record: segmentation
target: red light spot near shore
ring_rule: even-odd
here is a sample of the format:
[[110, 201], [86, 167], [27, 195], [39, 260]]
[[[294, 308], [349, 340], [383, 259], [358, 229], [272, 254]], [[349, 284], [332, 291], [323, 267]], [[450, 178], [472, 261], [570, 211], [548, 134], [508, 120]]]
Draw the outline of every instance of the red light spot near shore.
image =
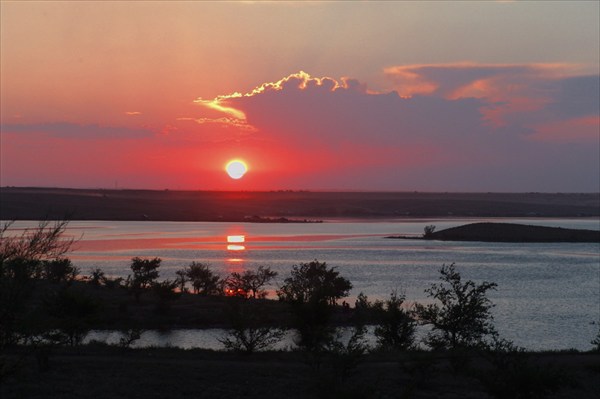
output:
[[248, 294], [247, 293], [245, 290], [241, 289], [233, 290], [235, 289], [226, 289], [225, 291], [225, 295], [228, 296], [237, 296], [244, 297]]

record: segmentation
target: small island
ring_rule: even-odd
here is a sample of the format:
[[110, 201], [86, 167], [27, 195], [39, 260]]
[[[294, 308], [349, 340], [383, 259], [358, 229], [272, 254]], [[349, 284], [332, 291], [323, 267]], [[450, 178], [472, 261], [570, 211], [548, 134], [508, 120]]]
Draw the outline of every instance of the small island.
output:
[[408, 236], [391, 236], [386, 238], [415, 239], [449, 241], [469, 241], [492, 242], [547, 243], [569, 242], [590, 243], [600, 243], [600, 231], [539, 226], [517, 224], [511, 223], [495, 223], [483, 222], [469, 224], [442, 230], [435, 232], [435, 226], [426, 226], [424, 235], [420, 237]]

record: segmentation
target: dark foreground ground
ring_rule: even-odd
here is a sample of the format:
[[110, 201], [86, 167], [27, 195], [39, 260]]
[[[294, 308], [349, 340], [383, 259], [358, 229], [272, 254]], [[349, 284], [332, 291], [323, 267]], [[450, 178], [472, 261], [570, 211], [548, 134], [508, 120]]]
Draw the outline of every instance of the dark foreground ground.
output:
[[[491, 398], [490, 393], [503, 387], [509, 391], [535, 384], [539, 378], [557, 381], [558, 391], [541, 397], [526, 393], [522, 398], [546, 397], [551, 398], [597, 398], [600, 391], [600, 354], [588, 353], [546, 353], [529, 355], [528, 367], [513, 374], [496, 372], [479, 359], [473, 359], [463, 371], [455, 371], [450, 367], [447, 356], [423, 352], [410, 354], [373, 353], [360, 360], [357, 365], [344, 376], [339, 363], [334, 363], [332, 359], [325, 359], [318, 370], [311, 368], [306, 355], [296, 352], [268, 352], [246, 356], [229, 353], [199, 350], [157, 349], [123, 349], [98, 345], [75, 348], [54, 349], [46, 371], [39, 370], [35, 358], [26, 350], [11, 350], [3, 359], [20, 360], [20, 367], [10, 376], [0, 383], [0, 395], [3, 399], [24, 398], [240, 398], [244, 399], [349, 398]], [[514, 392], [504, 397], [510, 398], [517, 397]]]
[[600, 194], [502, 193], [476, 193], [322, 192], [220, 192], [196, 191], [100, 190], [29, 188], [1, 187], [0, 192], [0, 220], [35, 220], [67, 218], [73, 220], [139, 220], [206, 221], [257, 221], [265, 217], [309, 219], [335, 218], [339, 217], [362, 218], [420, 217], [587, 217], [600, 215]]
[[[473, 352], [458, 356], [443, 352], [416, 351], [399, 353], [379, 351], [356, 357], [330, 353], [319, 358], [300, 352], [262, 352], [246, 355], [232, 352], [167, 348], [128, 349], [98, 343], [77, 347], [55, 347], [49, 350], [31, 347], [5, 347], [0, 354], [0, 399], [23, 398], [241, 398], [245, 399], [356, 398], [422, 398], [597, 398], [600, 391], [600, 352], [559, 352], [510, 354]], [[144, 293], [138, 302], [122, 288], [95, 287], [76, 280], [69, 290], [93, 297], [102, 304], [88, 328], [109, 328], [122, 330], [136, 326], [145, 329], [229, 327], [228, 309], [236, 303], [245, 303], [245, 312], [268, 316], [262, 321], [267, 325], [289, 325], [291, 316], [285, 303], [269, 300], [246, 300], [228, 297], [207, 297], [185, 294], [165, 307], [151, 292]], [[61, 287], [45, 281], [37, 281], [28, 304], [32, 307], [25, 311], [41, 330], [48, 331], [63, 324], [54, 325], [45, 312], [36, 315], [36, 304], [50, 296], [40, 294]], [[333, 314], [333, 324], [349, 324], [352, 319], [352, 311], [339, 308]]]
[[[166, 348], [131, 349], [96, 343], [83, 346], [40, 347], [6, 346], [0, 352], [0, 398], [233, 398], [256, 399], [335, 398], [421, 398], [596, 398], [600, 388], [600, 352], [497, 353], [486, 353], [473, 350], [467, 354], [453, 355], [447, 352], [412, 351], [399, 353], [379, 351], [356, 357], [333, 352], [318, 357], [302, 352], [261, 352], [248, 355], [231, 352]], [[281, 326], [290, 325], [291, 317], [286, 303], [269, 300], [246, 300], [230, 297], [206, 297], [187, 293], [167, 305], [150, 292], [143, 293], [138, 303], [124, 288], [96, 287], [80, 281], [73, 281], [69, 290], [80, 297], [93, 297], [101, 306], [91, 318], [82, 318], [79, 324], [88, 328], [125, 330], [133, 327], [148, 329], [230, 327], [231, 306], [243, 305], [245, 314], [258, 316], [257, 325]], [[44, 331], [71, 326], [69, 319], [51, 318], [40, 301], [53, 299], [52, 292], [64, 288], [60, 284], [34, 280], [27, 306], [22, 309], [23, 323]], [[340, 307], [333, 312], [332, 324], [351, 325], [353, 310]]]

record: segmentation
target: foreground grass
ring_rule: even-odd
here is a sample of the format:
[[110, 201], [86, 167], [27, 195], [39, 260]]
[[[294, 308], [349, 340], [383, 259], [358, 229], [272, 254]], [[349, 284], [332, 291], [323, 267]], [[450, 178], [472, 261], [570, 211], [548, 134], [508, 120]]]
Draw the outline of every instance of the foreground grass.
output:
[[[322, 357], [319, 364], [302, 352], [264, 352], [246, 356], [233, 353], [202, 350], [184, 350], [173, 348], [124, 349], [103, 345], [88, 345], [74, 348], [61, 347], [53, 350], [46, 370], [40, 370], [31, 348], [18, 347], [10, 349], [1, 357], [4, 364], [16, 365], [15, 371], [0, 382], [0, 395], [3, 399], [14, 398], [175, 398], [182, 397], [205, 398], [382, 398], [487, 398], [489, 389], [482, 384], [481, 375], [499, 379], [483, 360], [472, 355], [467, 367], [459, 371], [452, 367], [450, 357], [446, 354], [427, 352], [399, 353], [380, 352], [368, 354], [346, 376], [340, 373], [340, 358]], [[532, 370], [542, 370], [549, 364], [561, 384], [559, 392], [546, 396], [550, 398], [595, 398], [600, 390], [600, 353], [551, 352], [528, 354]]]

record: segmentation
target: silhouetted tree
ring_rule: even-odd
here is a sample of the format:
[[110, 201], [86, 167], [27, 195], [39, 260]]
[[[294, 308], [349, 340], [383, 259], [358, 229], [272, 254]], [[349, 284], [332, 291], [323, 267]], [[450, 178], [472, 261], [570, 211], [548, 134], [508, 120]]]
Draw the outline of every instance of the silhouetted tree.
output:
[[[363, 360], [369, 349], [366, 339], [367, 330], [364, 325], [358, 324], [350, 328], [351, 333], [349, 338], [345, 339], [341, 331], [336, 331], [325, 345], [322, 353], [312, 353], [309, 357], [309, 364], [315, 373], [319, 397], [372, 397], [365, 390], [359, 374], [355, 370]], [[346, 328], [346, 333], [350, 332]]]
[[52, 337], [60, 342], [64, 342], [72, 346], [80, 344], [85, 335], [90, 329], [91, 323], [100, 308], [98, 302], [91, 297], [83, 293], [76, 291], [71, 288], [62, 288], [58, 292], [51, 294], [44, 299], [44, 308], [49, 316], [53, 318], [58, 328], [59, 334], [53, 333]]
[[26, 309], [29, 303], [33, 293], [34, 285], [31, 279], [40, 262], [17, 258], [3, 261], [3, 273], [0, 277], [0, 351], [5, 346], [15, 343], [18, 338], [18, 335], [23, 333], [24, 320], [27, 315]]
[[295, 327], [299, 334], [298, 346], [314, 353], [326, 351], [326, 347], [334, 338], [334, 329], [329, 323], [335, 301], [347, 295], [352, 286], [349, 280], [339, 275], [335, 268], [328, 268], [326, 264], [315, 261], [292, 266], [291, 276], [284, 280], [284, 284], [277, 292], [280, 300], [290, 303], [296, 319]]
[[431, 238], [436, 228], [436, 226], [434, 225], [428, 225], [424, 227], [424, 232], [423, 237], [426, 238]]
[[493, 325], [493, 317], [490, 310], [494, 306], [486, 296], [488, 291], [496, 288], [497, 284], [486, 282], [478, 284], [470, 280], [463, 282], [459, 273], [455, 270], [455, 266], [452, 264], [448, 266], [443, 265], [440, 271], [442, 283], [438, 284], [432, 284], [430, 288], [425, 290], [428, 296], [441, 302], [427, 305], [415, 304], [415, 313], [422, 324], [432, 325], [432, 331], [427, 335], [426, 343], [433, 348], [455, 349], [463, 347], [469, 347], [481, 344], [484, 337], [497, 334]]
[[174, 301], [180, 297], [182, 293], [174, 291], [178, 287], [178, 283], [174, 281], [169, 280], [165, 280], [161, 282], [154, 282], [152, 285], [152, 290], [158, 298], [159, 300], [157, 307], [157, 311], [162, 312], [167, 312], [170, 308], [170, 302]]
[[17, 337], [17, 329], [23, 334], [25, 311], [34, 290], [34, 286], [31, 280], [41, 278], [43, 274], [42, 262], [58, 259], [71, 250], [74, 238], [63, 238], [69, 221], [57, 221], [53, 224], [49, 221], [41, 221], [36, 228], [23, 230], [20, 234], [12, 234], [10, 228], [13, 222], [4, 223], [0, 229], [0, 350], [6, 345], [14, 342]]
[[42, 274], [45, 279], [56, 282], [70, 282], [76, 279], [80, 271], [80, 269], [72, 264], [69, 258], [60, 258], [58, 259], [46, 260], [42, 261]]
[[242, 273], [233, 272], [226, 280], [225, 284], [227, 291], [236, 296], [241, 296], [247, 298], [251, 296], [253, 298], [262, 298], [266, 297], [266, 291], [262, 288], [277, 276], [277, 272], [273, 271], [268, 267], [259, 266], [257, 271], [247, 270]]
[[101, 269], [97, 268], [90, 273], [89, 282], [91, 284], [97, 287], [101, 285], [104, 281], [106, 277], [105, 278], [105, 274]]
[[187, 292], [186, 284], [189, 280], [187, 274], [186, 269], [176, 270], [176, 277], [175, 281], [181, 293]]
[[222, 293], [220, 286], [220, 277], [212, 272], [208, 264], [202, 263], [192, 262], [186, 270], [186, 274], [193, 287], [193, 291], [195, 294], [206, 295], [217, 295]]
[[110, 289], [121, 288], [127, 288], [127, 281], [121, 277], [111, 278], [106, 276], [103, 280], [104, 286]]
[[276, 292], [281, 300], [294, 303], [318, 303], [322, 302], [333, 306], [337, 300], [347, 296], [352, 286], [349, 280], [339, 275], [335, 268], [328, 268], [325, 262], [321, 263], [316, 260], [309, 263], [304, 263], [292, 266], [291, 276], [284, 280], [284, 285]]
[[37, 260], [47, 260], [60, 258], [66, 253], [70, 251], [73, 243], [75, 242], [75, 238], [63, 238], [69, 221], [55, 221], [51, 226], [51, 221], [40, 221], [37, 228], [31, 229], [25, 229], [21, 234], [15, 235], [9, 235], [8, 232], [13, 222], [4, 223], [0, 229], [0, 268], [5, 261], [14, 259]]
[[158, 268], [160, 267], [161, 262], [161, 258], [148, 259], [144, 259], [137, 257], [133, 258], [130, 267], [133, 273], [133, 276], [128, 276], [128, 286], [138, 301], [142, 292], [150, 287], [156, 281], [159, 276]]
[[591, 342], [592, 345], [594, 345], [594, 350], [598, 352], [600, 352], [600, 327], [596, 336]]
[[256, 307], [238, 303], [233, 303], [228, 311], [231, 325], [228, 331], [228, 335], [219, 340], [227, 350], [231, 350], [248, 354], [267, 349], [271, 347], [282, 339], [285, 334], [285, 329], [272, 327], [263, 322], [264, 316], [264, 312]]
[[388, 299], [383, 302], [379, 310], [378, 324], [374, 331], [378, 345], [382, 348], [386, 349], [405, 350], [410, 349], [414, 346], [416, 323], [410, 312], [403, 308], [403, 304], [405, 299], [405, 295], [398, 295], [396, 291], [393, 291]]
[[140, 328], [135, 327], [131, 328], [122, 331], [123, 337], [121, 337], [119, 341], [118, 346], [122, 348], [129, 348], [136, 341], [140, 339], [142, 334], [144, 330]]
[[16, 283], [24, 284], [33, 279], [40, 279], [42, 276], [42, 261], [33, 259], [17, 258], [13, 258], [11, 259], [7, 259], [2, 262], [0, 270], [0, 278], [4, 278], [12, 281]]

